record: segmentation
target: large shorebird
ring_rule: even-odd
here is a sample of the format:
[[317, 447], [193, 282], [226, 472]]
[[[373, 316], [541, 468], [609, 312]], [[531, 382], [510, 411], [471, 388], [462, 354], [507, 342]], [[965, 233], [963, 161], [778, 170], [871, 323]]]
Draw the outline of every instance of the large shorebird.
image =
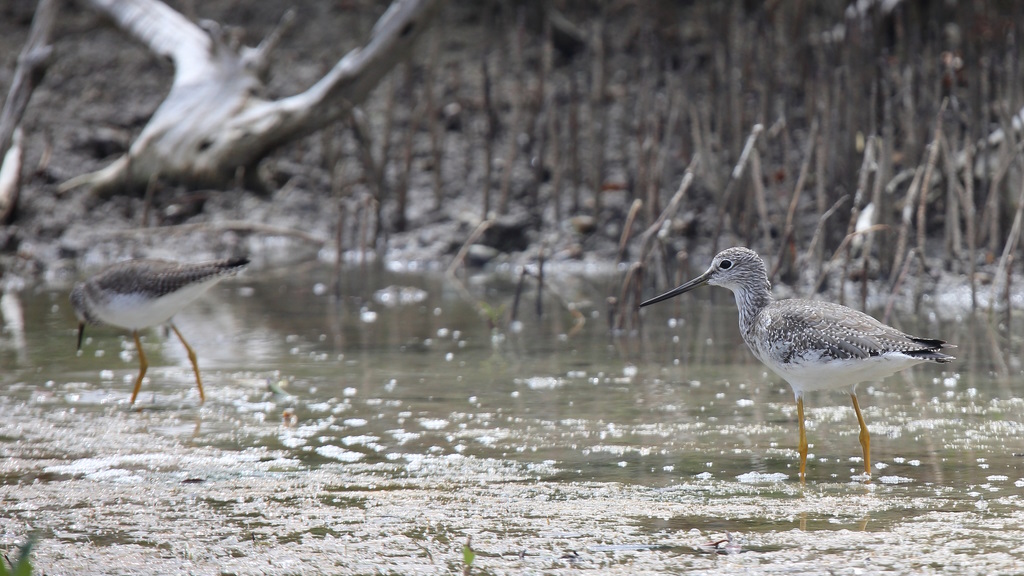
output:
[[639, 304], [644, 307], [684, 293], [704, 284], [728, 288], [733, 292], [739, 312], [739, 327], [743, 339], [756, 357], [765, 365], [789, 383], [796, 397], [799, 425], [800, 478], [804, 480], [808, 447], [805, 427], [803, 396], [806, 391], [841, 389], [849, 391], [860, 427], [859, 439], [862, 446], [865, 474], [871, 475], [870, 436], [859, 406], [855, 388], [858, 382], [880, 380], [899, 371], [924, 362], [947, 363], [956, 358], [940, 351], [951, 346], [942, 340], [912, 336], [880, 322], [867, 314], [848, 307], [828, 302], [800, 299], [774, 300], [763, 260], [753, 251], [740, 246], [721, 251], [702, 275], [676, 288]]

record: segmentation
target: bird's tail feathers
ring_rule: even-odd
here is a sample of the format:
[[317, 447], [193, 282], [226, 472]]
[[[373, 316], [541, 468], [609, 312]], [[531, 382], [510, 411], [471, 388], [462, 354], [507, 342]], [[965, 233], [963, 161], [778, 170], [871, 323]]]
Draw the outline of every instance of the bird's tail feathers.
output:
[[948, 363], [956, 359], [956, 357], [940, 352], [940, 350], [952, 348], [956, 348], [956, 346], [939, 339], [922, 338], [914, 337], [911, 339], [916, 343], [922, 345], [923, 349], [907, 352], [906, 354], [913, 357], [942, 363]]

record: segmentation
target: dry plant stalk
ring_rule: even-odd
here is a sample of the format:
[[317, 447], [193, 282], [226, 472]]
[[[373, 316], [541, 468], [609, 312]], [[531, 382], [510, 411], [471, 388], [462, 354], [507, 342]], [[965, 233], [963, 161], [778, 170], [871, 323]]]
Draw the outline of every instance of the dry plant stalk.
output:
[[[507, 141], [499, 197], [498, 214], [507, 214], [509, 205], [511, 186], [511, 181], [518, 150], [517, 137], [522, 131], [525, 102], [525, 90], [512, 90], [510, 96], [512, 103], [512, 118], [506, 135]], [[525, 16], [521, 8], [515, 25], [510, 33], [513, 75], [521, 86], [525, 78], [523, 49], [525, 29]]]
[[1006, 333], [1012, 333], [1012, 283], [1013, 277], [1010, 271], [1012, 270], [1014, 259], [1013, 253], [1008, 253], [1006, 260], [1006, 284], [1004, 292], [1004, 326]]
[[622, 262], [625, 257], [625, 253], [629, 240], [632, 235], [632, 229], [638, 214], [643, 205], [643, 201], [639, 198], [633, 200], [627, 215], [620, 238], [616, 260], [616, 262]]
[[962, 203], [966, 225], [966, 232], [969, 257], [969, 277], [971, 292], [972, 311], [977, 308], [977, 232], [975, 228], [976, 208], [974, 200], [974, 190], [973, 167], [974, 148], [973, 144], [968, 144], [965, 149], [966, 161], [962, 167], [964, 184], [963, 189], [964, 197]]
[[694, 159], [684, 175], [676, 192], [673, 196], [669, 203], [659, 216], [648, 228], [643, 234], [642, 238], [640, 256], [639, 260], [643, 262], [647, 260], [653, 246], [653, 241], [665, 222], [675, 216], [681, 202], [689, 188], [692, 184], [694, 179], [694, 173], [699, 163], [699, 157]]
[[562, 158], [562, 141], [559, 135], [559, 124], [558, 116], [553, 109], [554, 105], [550, 96], [549, 97], [547, 120], [548, 139], [550, 142], [552, 174], [551, 183], [551, 200], [554, 210], [554, 218], [556, 222], [562, 222], [563, 218], [562, 199], [562, 192], [564, 168]]
[[[827, 180], [826, 169], [828, 162], [829, 154], [833, 152], [833, 142], [836, 137], [833, 130], [834, 124], [830, 113], [822, 113], [821, 137], [815, 148], [814, 154], [815, 194], [815, 203], [817, 212], [819, 216], [819, 227], [821, 218], [826, 211], [827, 201], [825, 187]], [[817, 268], [819, 275], [823, 266], [824, 246], [819, 247], [813, 246], [808, 246], [805, 262], [816, 261]], [[824, 110], [830, 110], [827, 99], [824, 105]], [[794, 249], [794, 255], [800, 252]], [[825, 98], [829, 98], [827, 90]], [[839, 89], [835, 90], [841, 95]], [[842, 303], [842, 295], [839, 302]]]
[[[814, 285], [808, 293], [812, 295], [818, 292], [827, 274], [824, 268], [833, 264], [843, 255], [848, 251], [848, 247], [853, 240], [862, 235], [866, 235], [870, 238], [873, 233], [885, 229], [889, 226], [882, 224], [875, 224], [865, 229], [856, 231], [844, 237], [839, 246], [833, 253], [827, 264], [819, 274]], [[846, 197], [844, 197], [832, 207], [829, 213], [836, 209]], [[866, 307], [866, 303], [862, 299], [861, 306], [862, 308]]]
[[885, 311], [881, 320], [883, 323], [888, 324], [897, 297], [908, 274], [910, 266], [914, 259], [915, 248], [909, 248], [906, 258], [903, 260], [902, 265], [896, 278], [889, 296]]
[[[611, 315], [613, 319], [612, 328], [615, 332], [622, 331], [627, 324], [638, 325], [639, 313], [639, 307], [627, 305], [631, 293], [635, 295], [637, 291], [636, 286], [642, 286], [643, 271], [645, 267], [643, 262], [638, 261], [631, 264], [621, 285], [618, 298], [610, 298], [609, 301], [614, 303]], [[627, 322], [630, 318], [634, 322]]]
[[545, 253], [543, 245], [538, 254], [538, 266], [537, 277], [538, 285], [535, 303], [535, 311], [538, 318], [542, 317], [543, 313], [542, 298], [544, 283], [544, 273]]
[[513, 298], [513, 302], [510, 315], [510, 322], [516, 322], [518, 318], [518, 312], [526, 277], [532, 276], [537, 279], [537, 289], [535, 299], [535, 316], [540, 319], [543, 315], [543, 299], [544, 277], [543, 273], [544, 261], [543, 248], [538, 256], [538, 267], [536, 273], [531, 272], [527, 266], [523, 266], [520, 272]]
[[454, 276], [456, 271], [464, 262], [466, 256], [470, 248], [480, 237], [494, 222], [494, 220], [482, 220], [476, 227], [463, 244], [453, 260], [446, 270], [446, 275], [450, 276]]
[[769, 274], [769, 280], [773, 280], [781, 268], [783, 263], [786, 251], [791, 248], [793, 241], [794, 227], [793, 223], [796, 211], [810, 168], [810, 164], [817, 141], [818, 129], [819, 124], [816, 116], [812, 123], [806, 146], [804, 157], [787, 212], [786, 218], [780, 243], [780, 251]]
[[[486, 116], [484, 140], [484, 175], [482, 189], [483, 203], [481, 219], [489, 219], [491, 210], [491, 194], [494, 153], [494, 147], [496, 136], [496, 119], [497, 113], [494, 108], [492, 94], [490, 73], [488, 63], [488, 57], [489, 49], [484, 49], [481, 59], [481, 66], [483, 101], [483, 110]], [[485, 46], [489, 48], [489, 40], [485, 40]], [[488, 33], [484, 35], [489, 39]]]
[[509, 322], [514, 324], [518, 319], [518, 315], [519, 305], [526, 277], [530, 274], [526, 266], [523, 266], [519, 275], [514, 293], [512, 306], [510, 313]]
[[[753, 149], [759, 136], [763, 131], [763, 125], [759, 123], [753, 126], [738, 160], [733, 168], [730, 178], [722, 195], [718, 209], [716, 225], [713, 237], [713, 253], [718, 253], [718, 244], [721, 234], [727, 209], [734, 190], [743, 174]], [[759, 174], [754, 178], [760, 178]]]
[[926, 206], [932, 178], [935, 168], [942, 139], [942, 120], [949, 99], [944, 99], [937, 116], [933, 139], [929, 146], [929, 153], [927, 165], [922, 182], [921, 189], [919, 193], [917, 211], [917, 243], [918, 255], [921, 260], [923, 271], [925, 262], [926, 249], [925, 245], [927, 228], [926, 221]]
[[[761, 157], [756, 147], [754, 147], [750, 157], [752, 190], [758, 215], [759, 225], [763, 237], [762, 240], [765, 246], [769, 246], [772, 244], [771, 233], [771, 228], [764, 185], [761, 177], [762, 173]], [[754, 233], [753, 227], [750, 232], [751, 238]]]
[[903, 261], [905, 255], [909, 232], [909, 228], [912, 222], [913, 208], [916, 203], [916, 199], [920, 189], [920, 184], [925, 170], [925, 166], [918, 166], [914, 174], [913, 180], [907, 190], [901, 215], [901, 223], [898, 234], [894, 259], [892, 267], [894, 284], [895, 284], [896, 276], [901, 273]]
[[[613, 309], [614, 320], [612, 324], [614, 329], [620, 329], [627, 324], [627, 316], [638, 319], [639, 314], [637, 305], [640, 301], [642, 288], [643, 273], [645, 269], [654, 244], [654, 240], [664, 224], [674, 216], [694, 179], [694, 173], [699, 164], [699, 156], [692, 161], [680, 183], [679, 187], [666, 207], [655, 221], [645, 231], [642, 236], [640, 255], [639, 259], [632, 264], [627, 272], [621, 285], [619, 298], [615, 302]], [[633, 206], [638, 210], [640, 201], [635, 199]], [[633, 299], [629, 299], [631, 287]]]
[[999, 113], [1004, 135], [999, 141], [1000, 161], [990, 180], [988, 197], [979, 228], [987, 231], [988, 251], [987, 257], [991, 260], [998, 251], [998, 243], [1002, 241], [1000, 217], [1003, 213], [1002, 206], [1002, 188], [1003, 182], [1018, 153], [1018, 148], [1015, 131], [1009, 128], [1011, 123], [1007, 116], [1005, 106], [994, 106]]
[[398, 180], [395, 186], [395, 196], [396, 202], [392, 228], [396, 231], [401, 232], [406, 230], [408, 223], [407, 216], [409, 192], [412, 168], [414, 137], [419, 121], [425, 114], [429, 114], [429, 110], [425, 110], [426, 100], [417, 105], [415, 104], [413, 70], [413, 64], [407, 62], [404, 67], [403, 94], [408, 104], [409, 116], [403, 136], [402, 149], [402, 162]]
[[[875, 212], [874, 225], [869, 227], [880, 230], [889, 228], [887, 224], [878, 221], [882, 220], [879, 215], [883, 205], [883, 183], [889, 168], [889, 160], [886, 156], [887, 148], [886, 141], [876, 141], [879, 151], [879, 157], [871, 195], [871, 202]], [[861, 271], [860, 309], [864, 311], [867, 307], [868, 283], [872, 251], [873, 253], [875, 234], [867, 233], [861, 249]]]
[[424, 83], [426, 116], [431, 143], [434, 210], [440, 210], [444, 199], [443, 169], [444, 157], [444, 135], [439, 118], [440, 112], [437, 102], [435, 83], [440, 74], [440, 34], [438, 29], [434, 28], [430, 34], [429, 43], [429, 53]]
[[1006, 310], [1010, 310], [1009, 294], [1010, 276], [1009, 269], [1013, 259], [1012, 255], [1019, 244], [1024, 216], [1024, 178], [1022, 178], [1017, 200], [1017, 207], [1011, 229], [1004, 244], [1004, 248], [997, 267], [995, 278], [992, 284], [992, 293], [989, 304], [989, 313], [991, 314], [996, 301], [1000, 296], [999, 288], [1003, 286], [1006, 300]]
[[[833, 205], [818, 217], [817, 222], [806, 252], [806, 260], [812, 258], [812, 255], [818, 253], [818, 248], [823, 232], [826, 223], [831, 216], [849, 199], [849, 195], [844, 195], [834, 202]], [[811, 294], [815, 293], [820, 285], [824, 277], [824, 270], [825, 266], [823, 261], [817, 261], [817, 281]], [[843, 245], [848, 244], [844, 239]], [[837, 257], [833, 255], [833, 260]], [[842, 301], [842, 295], [839, 300]], [[841, 289], [840, 294], [843, 294]]]
[[591, 32], [591, 88], [589, 96], [590, 122], [588, 123], [591, 148], [590, 184], [594, 195], [594, 215], [599, 219], [603, 208], [602, 203], [604, 167], [605, 159], [604, 141], [607, 130], [606, 124], [607, 118], [604, 102], [607, 91], [605, 31], [605, 13], [609, 8], [605, 6], [602, 10], [602, 15], [594, 22]]
[[[961, 210], [960, 203], [962, 196], [961, 185], [953, 158], [950, 139], [943, 132], [941, 143], [941, 150], [943, 157], [943, 169], [946, 182], [946, 208], [944, 232], [944, 240], [947, 262], [958, 262], [963, 260], [963, 233], [961, 227]], [[962, 271], [961, 267], [958, 271]]]
[[[844, 286], [849, 276], [850, 252], [850, 242], [846, 242], [845, 238], [851, 237], [855, 230], [863, 207], [870, 175], [875, 174], [876, 183], [879, 179], [875, 157], [876, 137], [872, 134], [866, 141], [862, 163], [859, 171], [857, 188], [855, 192], [849, 221], [844, 239], [845, 249], [840, 286]], [[844, 304], [845, 290], [840, 290], [840, 303]], [[819, 265], [819, 279], [818, 283], [820, 286], [823, 267]], [[868, 269], [864, 268], [865, 276]]]
[[574, 74], [570, 79], [570, 93], [569, 112], [567, 120], [569, 136], [570, 170], [572, 181], [572, 202], [571, 209], [573, 213], [577, 213], [580, 209], [581, 204], [582, 170], [580, 156], [580, 120], [579, 91], [577, 81]]

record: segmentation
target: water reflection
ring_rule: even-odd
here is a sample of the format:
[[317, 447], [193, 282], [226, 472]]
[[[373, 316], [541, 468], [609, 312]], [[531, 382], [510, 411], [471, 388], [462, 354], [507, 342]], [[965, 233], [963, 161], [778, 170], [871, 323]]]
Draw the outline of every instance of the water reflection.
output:
[[[404, 276], [371, 269], [343, 274], [340, 300], [324, 289], [334, 281], [323, 269], [311, 268], [302, 273], [264, 279], [245, 278], [225, 286], [181, 314], [177, 324], [195, 342], [204, 370], [223, 372], [221, 399], [258, 396], [254, 411], [267, 401], [267, 382], [291, 381], [291, 399], [305, 420], [341, 410], [377, 435], [419, 421], [446, 422], [446, 426], [417, 426], [427, 437], [440, 436], [445, 427], [460, 428], [460, 437], [487, 436], [460, 443], [447, 433], [445, 450], [470, 451], [481, 457], [503, 457], [516, 450], [527, 460], [556, 460], [585, 478], [661, 484], [686, 475], [734, 476], [748, 472], [790, 472], [796, 432], [790, 390], [751, 356], [740, 339], [729, 300], [716, 299], [711, 306], [697, 294], [646, 316], [643, 333], [611, 337], [597, 307], [577, 304], [600, 302], [600, 282], [579, 285], [572, 299], [552, 299], [544, 319], [522, 312], [516, 331], [507, 329], [507, 316], [487, 318], [479, 302], [489, 301], [490, 309], [510, 309], [509, 283], [477, 282], [468, 290], [455, 290], [444, 276]], [[984, 321], [911, 323], [906, 318], [894, 321], [902, 330], [942, 336], [961, 345], [952, 372], [925, 366], [861, 388], [870, 427], [879, 435], [880, 473], [943, 483], [948, 474], [966, 474], [953, 452], [1000, 439], [1018, 410], [1007, 366], [1020, 364], [999, 342], [1001, 336]], [[8, 387], [24, 376], [23, 389], [61, 391], [69, 380], [111, 395], [103, 401], [116, 403], [134, 357], [131, 341], [114, 329], [95, 334], [79, 359], [70, 354], [68, 309], [62, 293], [24, 294], [27, 330], [11, 330], [2, 362]], [[845, 479], [855, 460], [855, 420], [836, 393], [809, 394], [809, 432], [819, 479]], [[178, 379], [187, 361], [183, 352], [153, 331], [144, 344], [155, 352], [151, 400], [188, 393], [166, 378]], [[980, 470], [1007, 464], [995, 453]], [[580, 316], [591, 321], [570, 335]], [[494, 438], [493, 428], [501, 429], [504, 441]]]
[[150, 330], [144, 343], [152, 369], [138, 401], [147, 407], [139, 413], [125, 409], [136, 367], [130, 338], [114, 329], [96, 329], [80, 357], [74, 355], [74, 325], [66, 293], [41, 291], [17, 294], [24, 330], [5, 330], [0, 358], [5, 396], [5, 483], [61, 482], [74, 478], [129, 484], [159, 474], [217, 484], [218, 480], [321, 471], [320, 497], [347, 506], [343, 493], [444, 485], [500, 485], [544, 481], [545, 502], [576, 499], [602, 485], [644, 491], [643, 501], [727, 503], [731, 512], [719, 518], [684, 513], [646, 516], [637, 525], [649, 535], [691, 530], [785, 531], [792, 527], [810, 530], [886, 530], [928, 510], [1010, 512], [1024, 480], [1020, 467], [1024, 446], [1024, 403], [1013, 389], [1021, 371], [1018, 346], [983, 319], [892, 319], [901, 330], [943, 337], [961, 346], [949, 370], [924, 365], [859, 389], [877, 460], [872, 484], [849, 483], [861, 468], [856, 419], [843, 393], [808, 393], [807, 422], [811, 451], [807, 489], [797, 485], [795, 405], [789, 387], [759, 364], [740, 341], [733, 302], [707, 290], [645, 314], [643, 332], [610, 336], [602, 303], [615, 281], [558, 279], [559, 295], [547, 295], [542, 319], [522, 306], [516, 330], [506, 323], [515, 288], [512, 280], [478, 277], [458, 285], [443, 275], [405, 275], [374, 269], [349, 269], [341, 278], [336, 299], [329, 270], [311, 266], [282, 274], [249, 275], [221, 284], [175, 319], [197, 351], [207, 387], [207, 403], [198, 409], [187, 358], [174, 341]]

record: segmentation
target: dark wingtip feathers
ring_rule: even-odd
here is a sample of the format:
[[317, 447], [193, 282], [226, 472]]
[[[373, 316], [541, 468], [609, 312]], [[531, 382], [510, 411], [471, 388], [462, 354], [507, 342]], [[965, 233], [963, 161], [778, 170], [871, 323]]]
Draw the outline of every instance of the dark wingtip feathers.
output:
[[947, 343], [946, 341], [938, 339], [915, 337], [911, 336], [910, 340], [930, 349], [954, 348], [956, 346]]
[[247, 257], [241, 256], [243, 257], [234, 257], [226, 259], [223, 262], [222, 267], [226, 269], [234, 269], [242, 267], [250, 263], [250, 259]]
[[906, 352], [907, 355], [925, 360], [933, 361], [939, 363], [949, 363], [956, 359], [954, 356], [948, 355], [939, 351], [943, 349], [955, 348], [957, 347], [942, 340], [925, 338], [912, 337], [911, 340], [923, 346], [923, 349]]

